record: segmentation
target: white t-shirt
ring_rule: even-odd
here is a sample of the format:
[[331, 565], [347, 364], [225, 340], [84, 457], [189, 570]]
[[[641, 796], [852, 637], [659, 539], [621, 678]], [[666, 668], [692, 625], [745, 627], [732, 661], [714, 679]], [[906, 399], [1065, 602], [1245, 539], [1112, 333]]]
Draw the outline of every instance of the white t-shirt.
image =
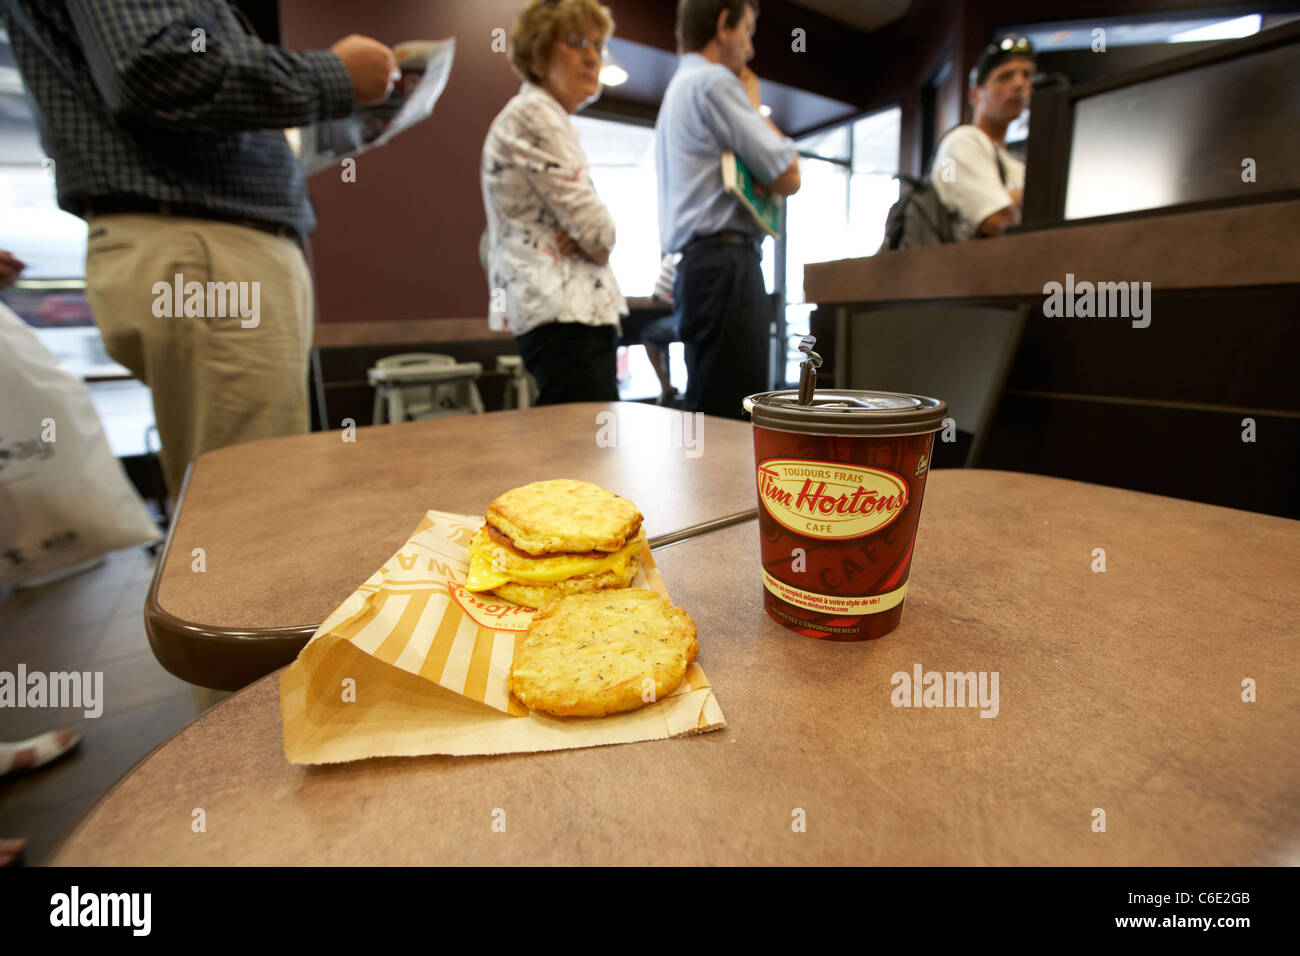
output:
[[[962, 125], [943, 138], [936, 153], [931, 174], [931, 180], [940, 200], [958, 216], [956, 239], [963, 240], [972, 238], [983, 221], [991, 215], [1013, 204], [1007, 189], [1023, 189], [1025, 178], [1025, 165], [991, 140], [984, 132], [974, 125]], [[999, 157], [1006, 177], [1005, 186], [999, 173]]]

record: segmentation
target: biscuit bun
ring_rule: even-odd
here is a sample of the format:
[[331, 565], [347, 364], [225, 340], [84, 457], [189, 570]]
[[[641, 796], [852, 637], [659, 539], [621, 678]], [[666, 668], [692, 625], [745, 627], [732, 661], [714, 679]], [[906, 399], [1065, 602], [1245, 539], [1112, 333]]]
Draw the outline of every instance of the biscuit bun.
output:
[[630, 501], [592, 483], [570, 479], [555, 479], [531, 483], [505, 492], [488, 505], [486, 521], [507, 537], [516, 549], [532, 556], [593, 551], [613, 552], [621, 549], [640, 527], [644, 517]]

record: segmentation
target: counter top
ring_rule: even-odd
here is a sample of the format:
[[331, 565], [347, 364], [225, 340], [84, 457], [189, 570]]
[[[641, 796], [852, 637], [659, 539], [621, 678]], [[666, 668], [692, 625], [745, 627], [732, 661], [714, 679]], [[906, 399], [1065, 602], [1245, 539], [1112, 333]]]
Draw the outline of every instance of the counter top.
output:
[[1300, 283], [1300, 200], [1254, 204], [1204, 211], [1139, 217], [1102, 224], [1075, 226], [1008, 235], [999, 238], [882, 253], [869, 257], [806, 265], [804, 285], [806, 302], [821, 304], [909, 300], [961, 299], [1041, 295], [1047, 281], [1065, 282], [1067, 270], [1079, 281], [1150, 281], [1153, 289], [1258, 286]]

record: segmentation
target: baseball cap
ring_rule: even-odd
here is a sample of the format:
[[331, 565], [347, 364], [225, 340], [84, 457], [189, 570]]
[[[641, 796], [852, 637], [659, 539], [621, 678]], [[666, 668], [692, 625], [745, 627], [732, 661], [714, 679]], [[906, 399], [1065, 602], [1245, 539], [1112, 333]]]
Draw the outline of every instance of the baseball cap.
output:
[[996, 67], [1007, 60], [1020, 58], [1032, 60], [1036, 58], [1032, 43], [1024, 37], [1008, 36], [997, 42], [988, 45], [978, 59], [969, 76], [969, 84], [971, 88], [981, 86]]

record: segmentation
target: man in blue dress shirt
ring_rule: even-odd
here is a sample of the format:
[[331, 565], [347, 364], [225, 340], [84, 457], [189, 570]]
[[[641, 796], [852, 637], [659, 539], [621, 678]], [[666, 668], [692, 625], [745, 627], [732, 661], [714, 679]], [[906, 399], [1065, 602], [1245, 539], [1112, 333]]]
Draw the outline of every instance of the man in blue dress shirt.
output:
[[723, 190], [721, 154], [732, 150], [770, 190], [789, 196], [800, 188], [796, 146], [760, 113], [759, 80], [746, 64], [753, 55], [752, 39], [758, 15], [758, 0], [680, 0], [676, 21], [680, 64], [666, 91], [654, 133], [659, 185], [659, 231], [664, 252], [682, 252], [674, 291], [689, 377], [685, 409], [739, 419], [743, 396], [767, 389], [769, 378], [769, 314], [759, 258], [763, 232], [738, 200]]

